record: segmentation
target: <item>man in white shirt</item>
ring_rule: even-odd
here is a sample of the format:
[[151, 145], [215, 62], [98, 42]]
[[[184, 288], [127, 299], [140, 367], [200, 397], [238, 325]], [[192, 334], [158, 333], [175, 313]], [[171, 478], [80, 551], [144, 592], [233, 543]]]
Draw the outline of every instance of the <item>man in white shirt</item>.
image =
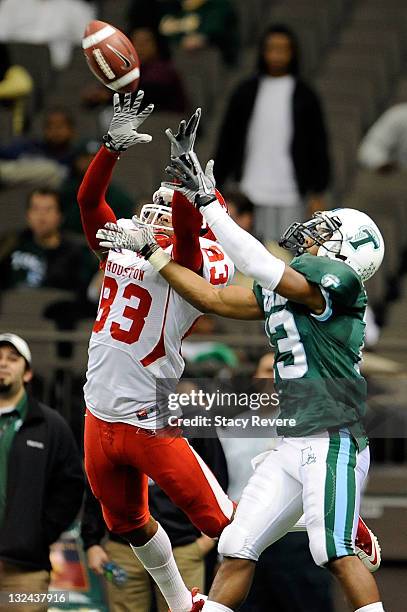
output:
[[60, 70], [65, 68], [70, 60], [73, 46], [80, 44], [86, 24], [95, 18], [95, 10], [91, 3], [80, 0], [26, 0], [22, 3], [18, 0], [1, 0], [0, 5], [0, 41], [7, 42], [16, 42], [48, 44], [50, 48], [52, 65], [55, 69]]
[[391, 107], [376, 121], [366, 134], [359, 147], [358, 156], [359, 163], [365, 168], [376, 171], [383, 172], [399, 169], [407, 168], [407, 103], [403, 103]]
[[[278, 240], [284, 228], [306, 215], [305, 204], [309, 206], [309, 213], [326, 208], [322, 196], [328, 186], [330, 169], [325, 128], [320, 103], [316, 94], [299, 76], [297, 39], [288, 27], [279, 25], [268, 28], [261, 42], [258, 59], [258, 73], [240, 83], [232, 96], [221, 127], [215, 159], [215, 171], [220, 189], [231, 174], [239, 183], [239, 188], [255, 204], [255, 233], [265, 240]], [[239, 130], [233, 129], [238, 124]]]

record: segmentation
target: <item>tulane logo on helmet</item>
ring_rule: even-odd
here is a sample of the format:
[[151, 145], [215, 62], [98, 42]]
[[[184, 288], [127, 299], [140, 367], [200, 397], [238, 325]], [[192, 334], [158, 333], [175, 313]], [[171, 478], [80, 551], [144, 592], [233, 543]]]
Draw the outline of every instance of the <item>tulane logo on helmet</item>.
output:
[[377, 234], [372, 227], [364, 226], [359, 229], [359, 230], [353, 239], [349, 239], [350, 244], [356, 251], [360, 248], [365, 245], [372, 245], [374, 249], [380, 249], [380, 239]]
[[364, 283], [380, 268], [384, 255], [384, 241], [379, 229], [372, 219], [366, 214], [355, 209], [343, 208], [315, 214], [331, 221], [335, 220], [337, 227], [329, 238], [319, 248], [318, 255], [326, 256], [335, 259], [340, 259], [354, 269]]

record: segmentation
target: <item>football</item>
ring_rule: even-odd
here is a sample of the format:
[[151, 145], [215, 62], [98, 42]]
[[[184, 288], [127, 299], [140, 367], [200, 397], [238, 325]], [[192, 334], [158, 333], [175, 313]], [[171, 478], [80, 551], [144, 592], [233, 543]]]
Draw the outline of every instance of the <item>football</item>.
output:
[[136, 50], [128, 38], [119, 30], [106, 22], [94, 20], [87, 25], [82, 42], [83, 51], [90, 69], [97, 78], [109, 88], [119, 93], [125, 93], [134, 92], [138, 86], [140, 75], [140, 63]]

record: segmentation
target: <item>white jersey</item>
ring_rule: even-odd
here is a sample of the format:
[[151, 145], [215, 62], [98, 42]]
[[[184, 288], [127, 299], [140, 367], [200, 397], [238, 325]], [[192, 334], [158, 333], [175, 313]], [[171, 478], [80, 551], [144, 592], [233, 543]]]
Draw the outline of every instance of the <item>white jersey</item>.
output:
[[[86, 406], [96, 417], [109, 422], [122, 422], [148, 429], [156, 429], [163, 425], [169, 413], [161, 404], [157, 406], [157, 379], [169, 379], [175, 382], [181, 377], [184, 367], [184, 361], [181, 355], [181, 343], [196, 320], [202, 313], [179, 296], [159, 273], [143, 258], [131, 251], [116, 252], [111, 250], [105, 265], [105, 276], [100, 298], [98, 312], [90, 340], [87, 379], [84, 389]], [[200, 237], [200, 243], [203, 256], [203, 277], [219, 288], [223, 287], [232, 279], [234, 272], [233, 264], [218, 243]], [[118, 225], [127, 229], [134, 227], [130, 220], [120, 219]], [[171, 253], [172, 245], [165, 250]]]

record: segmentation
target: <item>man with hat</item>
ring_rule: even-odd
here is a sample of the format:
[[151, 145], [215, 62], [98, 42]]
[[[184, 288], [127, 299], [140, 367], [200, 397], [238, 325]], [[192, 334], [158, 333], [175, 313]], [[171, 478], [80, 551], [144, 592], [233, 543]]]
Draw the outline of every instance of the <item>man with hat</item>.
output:
[[[13, 333], [0, 333], [0, 593], [46, 593], [49, 585], [51, 565], [49, 559], [49, 547], [72, 522], [80, 509], [84, 488], [81, 458], [72, 433], [68, 425], [57, 412], [37, 401], [27, 392], [26, 387], [33, 375], [31, 352], [25, 340]], [[47, 609], [47, 602], [27, 606], [31, 612], [41, 612]], [[26, 606], [18, 605], [19, 612], [24, 612]]]

